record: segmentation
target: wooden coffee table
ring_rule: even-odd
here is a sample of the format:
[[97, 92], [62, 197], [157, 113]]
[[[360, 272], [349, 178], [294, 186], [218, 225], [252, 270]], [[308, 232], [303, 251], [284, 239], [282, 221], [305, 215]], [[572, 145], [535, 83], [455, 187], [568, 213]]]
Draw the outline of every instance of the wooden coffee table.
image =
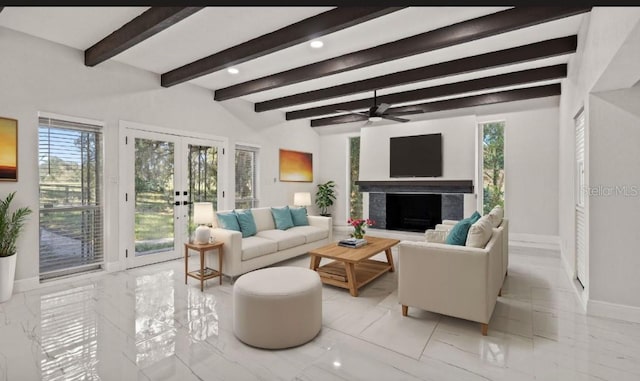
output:
[[[400, 240], [365, 236], [368, 244], [359, 248], [349, 248], [340, 246], [336, 243], [327, 245], [309, 252], [311, 259], [310, 269], [318, 272], [323, 283], [349, 289], [352, 296], [358, 297], [358, 289], [387, 272], [394, 272], [395, 270], [391, 253], [391, 248], [400, 242]], [[368, 259], [384, 250], [387, 262]], [[334, 259], [329, 263], [320, 267], [321, 258]]]

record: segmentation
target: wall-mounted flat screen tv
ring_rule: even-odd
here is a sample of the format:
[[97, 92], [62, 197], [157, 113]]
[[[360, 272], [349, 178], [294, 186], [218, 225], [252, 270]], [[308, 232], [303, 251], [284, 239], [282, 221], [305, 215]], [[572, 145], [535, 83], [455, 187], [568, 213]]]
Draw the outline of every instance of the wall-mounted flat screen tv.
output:
[[394, 137], [390, 138], [390, 177], [394, 178], [407, 177], [441, 177], [443, 172], [442, 165], [442, 133], [400, 137]]

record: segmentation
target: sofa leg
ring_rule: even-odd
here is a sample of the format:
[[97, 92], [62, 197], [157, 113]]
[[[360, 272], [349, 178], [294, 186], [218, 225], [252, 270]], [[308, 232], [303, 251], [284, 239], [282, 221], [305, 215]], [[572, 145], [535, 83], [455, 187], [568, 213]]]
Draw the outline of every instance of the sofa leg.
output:
[[489, 324], [481, 323], [481, 331], [483, 336], [487, 336], [488, 332], [488, 325]]
[[407, 316], [408, 314], [408, 306], [406, 305], [402, 305], [402, 314], [403, 316]]

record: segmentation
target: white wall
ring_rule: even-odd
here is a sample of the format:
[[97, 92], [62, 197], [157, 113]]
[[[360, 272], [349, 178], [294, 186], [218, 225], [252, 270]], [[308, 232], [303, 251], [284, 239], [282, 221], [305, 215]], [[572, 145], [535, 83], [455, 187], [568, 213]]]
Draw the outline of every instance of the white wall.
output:
[[590, 299], [612, 303], [640, 307], [640, 256], [638, 252], [640, 245], [640, 236], [638, 232], [638, 219], [640, 215], [640, 151], [637, 146], [640, 141], [640, 111], [637, 107], [640, 102], [640, 88], [634, 88], [608, 92], [591, 96], [589, 101], [590, 109], [590, 138], [589, 147], [591, 159], [589, 168], [591, 193], [589, 210], [590, 214], [589, 227], [590, 232], [589, 263]]
[[[605, 73], [612, 65], [612, 61], [626, 42], [631, 32], [638, 27], [640, 16], [640, 7], [594, 7], [583, 23], [579, 32], [577, 53], [569, 60], [567, 79], [563, 81], [560, 106], [559, 157], [559, 194], [558, 198], [559, 220], [559, 229], [562, 257], [570, 276], [575, 277], [575, 191], [574, 187], [575, 177], [574, 169], [575, 155], [575, 130], [573, 118], [583, 106], [586, 118], [586, 167], [587, 169], [603, 158], [590, 154], [591, 115], [589, 95], [597, 84], [601, 88], [609, 88], [606, 83], [597, 83], [608, 78], [619, 78], [619, 73], [612, 75]], [[590, 230], [587, 239], [587, 247], [591, 256], [590, 240], [597, 234], [606, 234], [605, 232]], [[631, 66], [628, 78], [638, 78], [636, 64]], [[590, 211], [590, 197], [585, 200], [588, 220], [594, 219]], [[589, 298], [590, 288], [595, 287], [589, 278], [588, 287], [583, 295], [585, 299]], [[594, 186], [588, 169], [585, 183]], [[595, 271], [588, 258], [587, 264], [590, 276]], [[610, 260], [618, 260], [612, 251]], [[610, 215], [604, 219], [614, 220], [615, 216]], [[615, 65], [615, 70], [622, 70], [620, 66]], [[615, 278], [616, 274], [607, 274], [611, 278]]]
[[[84, 67], [83, 52], [0, 27], [0, 85], [0, 115], [19, 120], [19, 182], [0, 182], [0, 194], [5, 195], [14, 190], [18, 191], [14, 204], [38, 210], [38, 111], [103, 121], [105, 125], [105, 180], [106, 257], [109, 262], [117, 261], [118, 233], [118, 124], [120, 119], [166, 128], [210, 134], [229, 138], [226, 174], [227, 206], [233, 206], [234, 184], [234, 170], [233, 149], [236, 141], [261, 145], [260, 202], [265, 206], [291, 203], [293, 191], [314, 189], [314, 183], [280, 183], [277, 179], [278, 147], [314, 153], [314, 171], [317, 177], [319, 164], [319, 146], [317, 134], [305, 124], [277, 122], [278, 118], [265, 118], [263, 123], [249, 123], [239, 118], [238, 103], [225, 104], [212, 101], [212, 91], [185, 83], [171, 88], [161, 88], [159, 75], [138, 69], [113, 61], [108, 61], [93, 68]], [[38, 278], [38, 216], [37, 211], [31, 218], [18, 244], [19, 250], [16, 273], [17, 280]]]
[[537, 238], [544, 241], [557, 241], [558, 231], [558, 147], [557, 143], [559, 123], [558, 119], [559, 111], [558, 107], [529, 110], [478, 116], [478, 123], [505, 120], [505, 211], [509, 221], [510, 234], [520, 234], [546, 236]]

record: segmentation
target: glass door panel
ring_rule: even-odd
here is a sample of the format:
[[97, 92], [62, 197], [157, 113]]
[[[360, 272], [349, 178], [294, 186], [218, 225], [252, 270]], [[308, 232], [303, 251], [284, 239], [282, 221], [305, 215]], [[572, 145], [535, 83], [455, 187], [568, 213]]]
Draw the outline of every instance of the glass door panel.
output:
[[175, 144], [169, 141], [139, 138], [135, 138], [135, 165], [134, 172], [135, 194], [135, 256], [145, 255], [175, 250], [175, 215], [174, 194]]

